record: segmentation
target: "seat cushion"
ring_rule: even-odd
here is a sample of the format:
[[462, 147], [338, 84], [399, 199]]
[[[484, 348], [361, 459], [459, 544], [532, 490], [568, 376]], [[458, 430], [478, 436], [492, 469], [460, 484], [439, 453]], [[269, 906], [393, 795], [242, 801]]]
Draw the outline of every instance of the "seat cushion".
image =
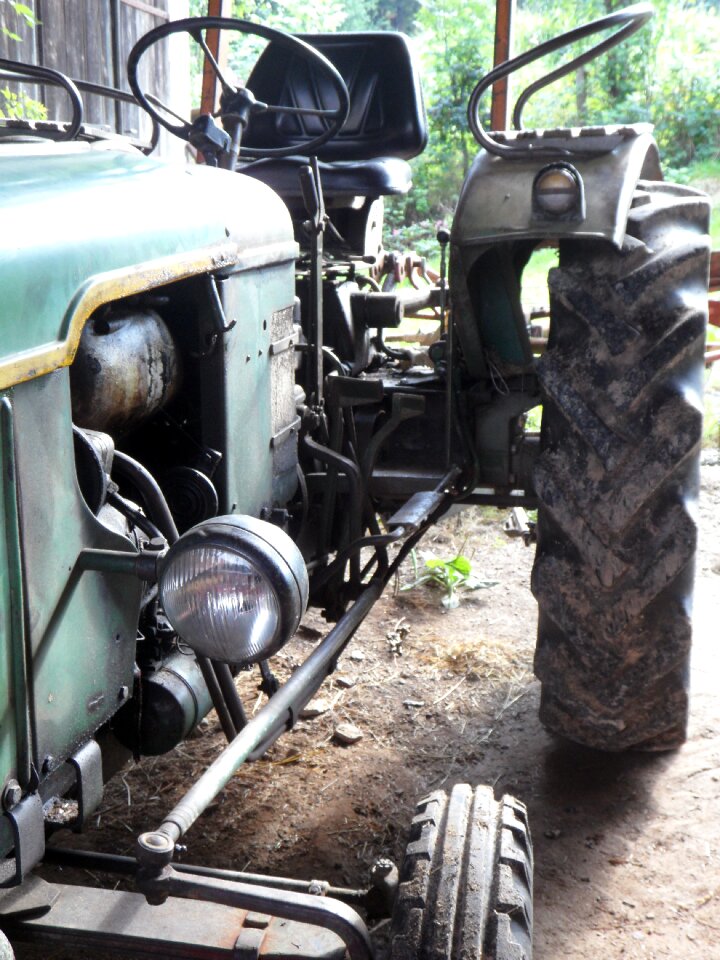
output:
[[[393, 157], [382, 157], [357, 163], [353, 162], [318, 163], [324, 196], [328, 199], [339, 196], [353, 196], [376, 197], [394, 195], [402, 195], [408, 192], [412, 183], [410, 166], [406, 161]], [[299, 199], [302, 195], [298, 170], [309, 162], [307, 158], [300, 156], [294, 157], [262, 159], [239, 166], [239, 171], [262, 181], [286, 199]]]

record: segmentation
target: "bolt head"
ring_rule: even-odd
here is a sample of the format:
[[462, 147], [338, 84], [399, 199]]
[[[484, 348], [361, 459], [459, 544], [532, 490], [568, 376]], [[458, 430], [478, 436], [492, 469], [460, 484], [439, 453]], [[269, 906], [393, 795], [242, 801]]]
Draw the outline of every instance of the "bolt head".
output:
[[371, 874], [373, 878], [386, 876], [391, 873], [395, 866], [394, 862], [388, 858], [378, 858], [373, 864], [371, 868]]
[[3, 791], [2, 798], [2, 804], [5, 810], [11, 810], [16, 807], [22, 798], [22, 789], [17, 780], [9, 780]]

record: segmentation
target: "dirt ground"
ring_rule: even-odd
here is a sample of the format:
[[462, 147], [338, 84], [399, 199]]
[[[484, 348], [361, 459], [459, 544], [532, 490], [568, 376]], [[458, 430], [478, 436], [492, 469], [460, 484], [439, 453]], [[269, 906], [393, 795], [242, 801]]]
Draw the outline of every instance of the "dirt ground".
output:
[[[317, 717], [302, 720], [261, 762], [245, 767], [187, 836], [187, 861], [254, 871], [323, 879], [342, 885], [363, 885], [372, 861], [381, 854], [400, 860], [414, 803], [427, 790], [465, 781], [491, 783], [497, 793], [510, 792], [528, 803], [535, 844], [535, 960], [627, 960], [672, 957], [676, 960], [718, 960], [720, 947], [720, 662], [715, 651], [720, 583], [720, 457], [706, 454], [700, 510], [702, 533], [696, 599], [691, 729], [688, 745], [671, 754], [606, 756], [562, 742], [545, 733], [537, 720], [538, 685], [531, 675], [536, 608], [528, 587], [533, 550], [502, 532], [506, 512], [473, 509], [449, 518], [420, 545], [418, 563], [429, 553], [450, 560], [458, 551], [471, 558], [476, 574], [495, 585], [467, 593], [457, 609], [444, 610], [440, 592], [425, 587], [387, 592], [346, 653], [337, 674], [320, 691]], [[112, 784], [85, 844], [130, 854], [137, 833], [155, 826], [223, 743], [212, 716], [201, 734], [165, 758], [145, 761]], [[308, 619], [300, 637], [277, 658], [284, 675], [306, 656], [324, 625], [316, 614]], [[362, 732], [360, 741], [343, 747], [332, 736], [341, 722], [350, 722]], [[259, 703], [255, 677], [242, 677], [242, 692], [249, 712]], [[18, 960], [38, 960], [49, 955], [37, 948], [21, 948]], [[55, 960], [79, 960], [77, 952], [54, 952]], [[409, 560], [397, 587], [414, 579]]]

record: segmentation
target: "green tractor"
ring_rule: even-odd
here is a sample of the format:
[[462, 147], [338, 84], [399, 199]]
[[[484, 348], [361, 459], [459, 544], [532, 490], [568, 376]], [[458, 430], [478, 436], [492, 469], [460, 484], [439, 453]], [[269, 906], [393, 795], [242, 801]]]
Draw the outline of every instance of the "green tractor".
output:
[[[83, 124], [80, 85], [46, 68], [0, 62], [6, 77], [64, 88], [74, 112], [69, 123], [5, 122], [0, 135], [0, 192], [4, 227], [0, 250], [0, 461], [2, 465], [0, 592], [2, 833], [1, 938], [164, 957], [372, 958], [366, 916], [392, 916], [390, 955], [397, 960], [425, 957], [531, 958], [532, 857], [526, 811], [519, 801], [464, 784], [420, 802], [403, 866], [377, 862], [366, 890], [352, 890], [175, 863], [177, 845], [242, 764], [258, 758], [289, 728], [329, 674], [390, 579], [425, 531], [455, 504], [538, 507], [533, 585], [540, 611], [536, 672], [542, 683], [542, 720], [550, 730], [595, 748], [666, 750], [685, 738], [690, 625], [708, 259], [708, 202], [695, 191], [663, 182], [655, 142], [646, 126], [524, 131], [520, 114], [529, 94], [643, 25], [651, 11], [642, 4], [582, 27], [497, 68], [477, 85], [468, 118], [481, 149], [463, 187], [451, 231], [438, 236], [443, 267], [437, 281], [407, 289], [397, 283], [419, 265], [384, 253], [381, 203], [411, 187], [408, 161], [425, 147], [427, 133], [420, 84], [407, 41], [400, 33], [293, 36], [243, 21], [203, 18], [166, 23], [138, 42], [129, 59], [130, 89], [156, 123], [186, 141], [204, 163], [174, 166]], [[165, 753], [183, 741], [214, 707], [229, 743], [159, 824], [148, 824], [131, 858], [54, 846], [51, 837], [63, 826], [79, 831], [101, 802], [104, 782], [131, 759]], [[181, 31], [201, 45], [220, 82], [219, 111], [184, 120], [142, 87], [148, 49]], [[480, 120], [481, 95], [494, 82], [548, 51], [613, 27], [618, 33], [529, 89], [518, 99], [512, 132], [486, 133]], [[523, 271], [537, 245], [550, 242], [559, 249], [559, 266], [550, 273], [551, 321], [547, 346], [540, 357], [519, 298]], [[232, 84], [213, 55], [207, 35], [220, 29], [259, 35], [267, 44], [243, 88]], [[272, 657], [294, 634], [309, 602], [335, 624], [283, 686], [272, 673]], [[137, 893], [49, 883], [35, 869], [47, 861], [133, 878]], [[431, 308], [439, 331], [422, 367], [416, 350], [385, 342], [407, 314]], [[233, 679], [245, 669], [257, 669], [267, 703], [248, 719]], [[543, 404], [541, 432], [528, 428], [526, 412]]]

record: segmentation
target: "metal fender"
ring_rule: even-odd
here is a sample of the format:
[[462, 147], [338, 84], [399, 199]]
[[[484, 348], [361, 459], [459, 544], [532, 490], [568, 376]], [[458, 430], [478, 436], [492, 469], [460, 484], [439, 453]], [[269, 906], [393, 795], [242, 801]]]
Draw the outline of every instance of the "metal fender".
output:
[[[509, 159], [481, 151], [472, 165], [461, 191], [450, 240], [461, 249], [502, 241], [525, 239], [555, 239], [570, 237], [605, 239], [620, 247], [624, 239], [628, 214], [637, 181], [641, 179], [662, 180], [657, 149], [648, 124], [622, 127], [602, 127], [562, 130], [509, 132], [492, 136], [515, 145], [518, 154]], [[579, 177], [584, 202], [569, 216], [543, 214], [534, 202], [533, 185], [543, 169], [558, 165], [571, 167]], [[556, 148], [557, 156], [548, 160], [548, 147]], [[534, 156], [533, 149], [543, 149], [543, 157]]]

